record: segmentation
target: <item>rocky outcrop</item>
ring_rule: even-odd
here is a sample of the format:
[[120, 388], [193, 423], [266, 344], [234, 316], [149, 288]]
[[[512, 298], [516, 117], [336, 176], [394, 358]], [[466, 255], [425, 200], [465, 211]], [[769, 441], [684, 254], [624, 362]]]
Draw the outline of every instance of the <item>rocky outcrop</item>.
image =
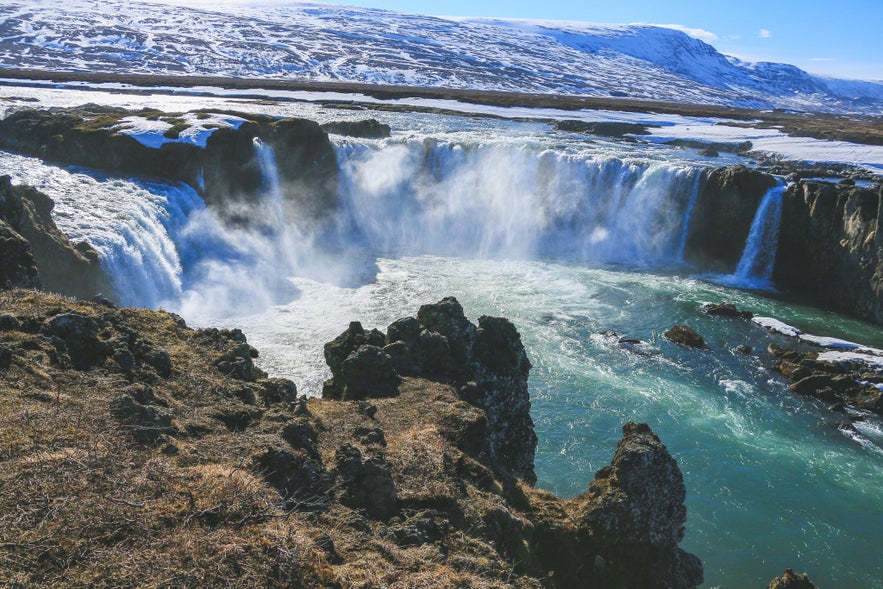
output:
[[[842, 410], [844, 403], [874, 412], [883, 414], [883, 389], [879, 388], [883, 381], [883, 372], [857, 360], [829, 361], [819, 358], [819, 353], [815, 351], [801, 351], [783, 348], [772, 343], [768, 349], [776, 358], [778, 362], [773, 368], [791, 382], [790, 389], [797, 394], [816, 398]], [[874, 360], [878, 360], [877, 356], [869, 356]]]
[[807, 574], [795, 574], [792, 569], [787, 569], [782, 575], [771, 581], [767, 589], [819, 589], [809, 578]]
[[12, 185], [10, 176], [1, 176], [0, 181], [0, 237], [4, 245], [0, 258], [1, 269], [0, 286], [4, 284], [29, 288], [41, 288], [71, 296], [90, 298], [100, 293], [110, 297], [114, 296], [111, 283], [101, 269], [97, 252], [86, 243], [72, 244], [57, 227], [50, 216], [54, 203], [49, 197], [30, 187]]
[[[627, 424], [610, 466], [599, 471], [585, 494], [564, 501], [513, 476], [488, 444], [506, 428], [496, 420], [508, 410], [503, 396], [484, 408], [463, 400], [460, 380], [470, 376], [479, 390], [502, 389], [527, 376], [528, 362], [514, 326], [503, 318], [484, 318], [475, 325], [466, 320], [454, 298], [421, 307], [418, 317], [396, 322], [383, 337], [413, 343], [414, 324], [432, 335], [431, 349], [446, 349], [445, 362], [434, 362], [418, 348], [408, 348], [411, 370], [431, 366], [436, 380], [399, 375], [394, 391], [383, 397], [348, 401], [297, 397], [294, 382], [268, 378], [252, 363], [257, 353], [239, 330], [189, 329], [179, 317], [160, 311], [122, 309], [25, 290], [0, 290], [0, 423], [3, 427], [0, 498], [0, 577], [28, 585], [85, 586], [96, 578], [130, 587], [157, 573], [186, 585], [337, 587], [403, 585], [575, 588], [690, 589], [702, 581], [699, 560], [677, 549], [685, 524], [684, 485], [676, 462], [646, 424]], [[378, 343], [378, 332], [365, 332], [354, 325], [326, 351], [340, 365], [351, 355]], [[533, 439], [533, 430], [523, 423], [509, 426], [509, 435]], [[470, 368], [458, 371], [446, 360], [463, 357]], [[66, 554], [46, 561], [43, 553]]]
[[481, 316], [477, 327], [467, 319], [459, 302], [451, 296], [436, 303], [421, 306], [416, 317], [402, 318], [392, 323], [385, 334], [376, 329], [366, 332], [359, 322], [352, 322], [347, 330], [325, 346], [325, 357], [333, 376], [323, 387], [323, 398], [350, 400], [394, 395], [402, 376], [421, 377], [456, 386], [462, 399], [485, 411], [488, 426], [487, 453], [510, 473], [534, 483], [533, 459], [537, 441], [533, 429], [527, 385], [527, 378], [531, 366], [516, 328], [507, 319]]
[[707, 173], [693, 209], [684, 254], [686, 260], [703, 267], [723, 272], [733, 272], [740, 258], [754, 217], [762, 197], [768, 189], [776, 185], [777, 181], [773, 176], [741, 166], [715, 168]]
[[780, 287], [806, 295], [817, 304], [879, 323], [883, 323], [883, 227], [880, 220], [883, 215], [883, 189], [878, 185], [873, 188], [856, 187], [848, 183], [826, 183], [802, 180], [790, 185], [784, 195], [783, 221], [779, 241], [779, 248], [774, 271], [774, 280]]
[[320, 128], [330, 134], [336, 134], [360, 138], [370, 138], [377, 139], [390, 137], [391, 133], [391, 129], [389, 125], [380, 122], [375, 119], [367, 119], [356, 121], [340, 121], [323, 124]]
[[[858, 174], [855, 170], [785, 167], [778, 165], [775, 169], [789, 172], [790, 183], [783, 194], [783, 209], [772, 279], [777, 287], [815, 304], [877, 323], [883, 323], [883, 233], [880, 220], [883, 215], [883, 188], [880, 184], [859, 186], [851, 176]], [[712, 169], [707, 174], [692, 213], [684, 254], [686, 260], [706, 270], [725, 273], [733, 272], [741, 256], [753, 219], [763, 195], [779, 181], [773, 175], [739, 166]], [[844, 176], [841, 182], [824, 182], [806, 179], [819, 174]]]
[[685, 533], [686, 511], [684, 504], [686, 493], [681, 473], [674, 458], [646, 424], [627, 423], [611, 464], [597, 472], [588, 492], [572, 500], [576, 521], [576, 542], [582, 561], [589, 564], [583, 574], [588, 579], [580, 586], [595, 587], [695, 587], [703, 582], [703, 567], [697, 557], [677, 547]]
[[287, 202], [298, 215], [319, 216], [332, 212], [336, 206], [336, 155], [326, 133], [314, 122], [297, 118], [277, 119], [261, 115], [227, 113], [247, 120], [235, 128], [216, 129], [210, 135], [203, 148], [188, 142], [167, 142], [156, 148], [144, 145], [131, 136], [113, 131], [112, 127], [126, 116], [156, 117], [165, 114], [154, 111], [132, 111], [95, 105], [85, 105], [70, 109], [26, 109], [15, 111], [0, 122], [0, 147], [59, 162], [80, 165], [118, 173], [158, 177], [187, 183], [201, 190], [207, 203], [232, 218], [250, 222], [261, 221], [249, 217], [249, 205], [258, 201], [265, 183], [254, 141], [257, 137], [274, 149], [280, 184]]
[[694, 329], [686, 325], [677, 324], [662, 334], [665, 338], [673, 342], [687, 347], [696, 348], [701, 348], [705, 346], [704, 338]]

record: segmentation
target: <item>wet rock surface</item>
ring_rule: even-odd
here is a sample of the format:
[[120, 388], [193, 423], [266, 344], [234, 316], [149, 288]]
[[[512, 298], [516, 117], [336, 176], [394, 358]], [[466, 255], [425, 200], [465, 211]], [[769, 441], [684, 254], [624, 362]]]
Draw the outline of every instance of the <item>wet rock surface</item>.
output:
[[705, 344], [703, 337], [694, 329], [686, 325], [677, 324], [670, 329], [664, 332], [663, 336], [673, 342], [687, 347], [696, 348], [703, 348]]

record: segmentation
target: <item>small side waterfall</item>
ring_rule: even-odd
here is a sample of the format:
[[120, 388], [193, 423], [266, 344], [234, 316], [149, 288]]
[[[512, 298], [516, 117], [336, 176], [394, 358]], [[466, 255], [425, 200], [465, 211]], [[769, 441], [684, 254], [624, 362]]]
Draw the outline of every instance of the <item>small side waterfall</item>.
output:
[[744, 250], [734, 275], [737, 282], [744, 285], [756, 288], [767, 288], [772, 286], [772, 276], [778, 245], [778, 238], [783, 206], [783, 200], [782, 196], [786, 187], [781, 185], [769, 189], [764, 196], [759, 205], [751, 226]]

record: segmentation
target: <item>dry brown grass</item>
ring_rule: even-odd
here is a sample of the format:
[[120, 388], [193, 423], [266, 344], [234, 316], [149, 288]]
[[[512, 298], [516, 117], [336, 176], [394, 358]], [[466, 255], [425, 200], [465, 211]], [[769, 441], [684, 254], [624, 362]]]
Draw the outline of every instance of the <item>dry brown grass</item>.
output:
[[[280, 429], [295, 417], [288, 405], [248, 405], [243, 383], [222, 374], [213, 364], [230, 343], [183, 327], [176, 317], [160, 311], [108, 308], [52, 295], [25, 291], [0, 291], [0, 313], [12, 313], [21, 324], [20, 330], [0, 331], [0, 343], [15, 349], [12, 365], [0, 371], [0, 587], [208, 587], [538, 587], [489, 521], [500, 516], [517, 523], [525, 518], [507, 503], [507, 492], [477, 456], [469, 457], [455, 442], [484, 418], [482, 412], [458, 400], [453, 388], [420, 380], [405, 380], [398, 398], [373, 400], [378, 410], [372, 419], [357, 403], [311, 399], [308, 406], [318, 433], [318, 448], [326, 468], [333, 471], [335, 452], [342, 444], [354, 444], [366, 455], [381, 455], [394, 481], [400, 509], [388, 522], [337, 502], [340, 486], [333, 484], [321, 507], [286, 501], [256, 466], [255, 457], [268, 447], [285, 448]], [[170, 354], [173, 370], [167, 378], [141, 366], [128, 375], [110, 358], [86, 371], [73, 370], [40, 331], [48, 319], [72, 310], [97, 319], [107, 313]], [[136, 442], [131, 430], [111, 415], [110, 401], [134, 390], [149, 386], [155, 399], [173, 416], [174, 431], [150, 443]], [[428, 519], [440, 524], [438, 535], [424, 542], [398, 543], [395, 531]], [[248, 410], [255, 417], [245, 428], [229, 429], [218, 414]], [[355, 432], [382, 428], [387, 445], [365, 446]], [[98, 337], [115, 337], [114, 327], [107, 323]]]

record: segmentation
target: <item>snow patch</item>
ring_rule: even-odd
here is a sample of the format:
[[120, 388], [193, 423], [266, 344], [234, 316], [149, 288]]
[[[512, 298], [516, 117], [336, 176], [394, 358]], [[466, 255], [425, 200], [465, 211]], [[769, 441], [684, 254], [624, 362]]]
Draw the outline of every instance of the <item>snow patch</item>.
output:
[[148, 148], [158, 148], [167, 143], [184, 143], [194, 145], [201, 148], [205, 148], [209, 137], [219, 128], [227, 128], [238, 129], [245, 119], [227, 115], [187, 113], [181, 117], [189, 126], [180, 132], [177, 137], [166, 137], [166, 133], [173, 128], [173, 124], [163, 119], [150, 119], [139, 115], [135, 115], [122, 118], [117, 124], [108, 128], [118, 133], [131, 136]]
[[797, 328], [787, 324], [777, 319], [770, 317], [755, 316], [750, 320], [754, 323], [770, 330], [771, 331], [791, 337], [799, 337], [802, 332]]

